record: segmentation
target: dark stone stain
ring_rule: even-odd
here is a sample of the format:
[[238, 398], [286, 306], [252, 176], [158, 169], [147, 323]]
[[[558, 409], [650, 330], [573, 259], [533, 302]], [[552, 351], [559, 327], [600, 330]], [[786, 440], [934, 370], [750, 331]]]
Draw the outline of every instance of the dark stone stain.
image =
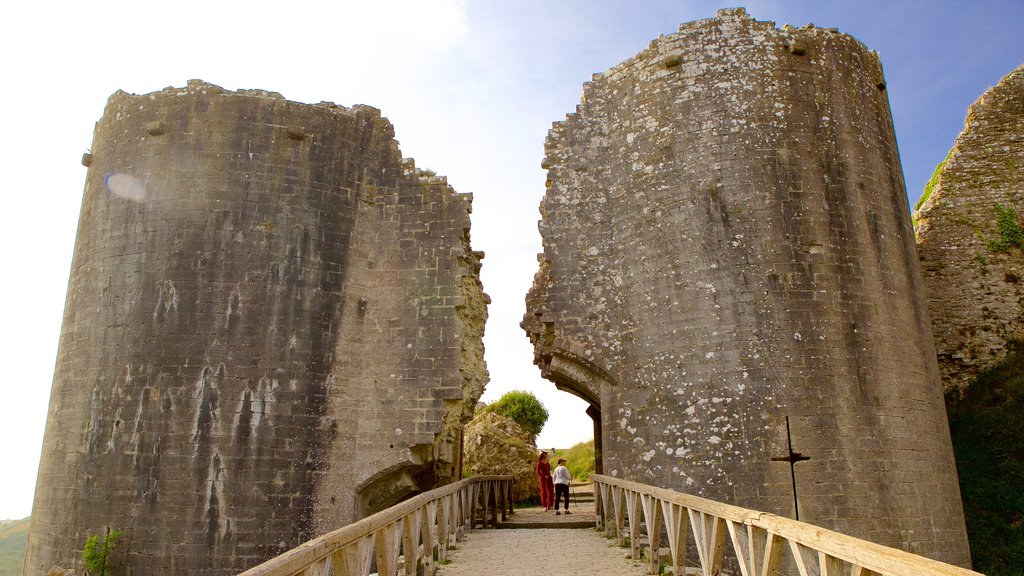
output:
[[221, 458], [219, 454], [215, 454], [210, 466], [208, 480], [208, 490], [209, 494], [206, 505], [206, 521], [207, 525], [206, 536], [207, 553], [212, 558], [216, 557], [218, 550], [216, 545], [219, 539], [220, 521], [220, 499], [218, 494], [222, 478]]

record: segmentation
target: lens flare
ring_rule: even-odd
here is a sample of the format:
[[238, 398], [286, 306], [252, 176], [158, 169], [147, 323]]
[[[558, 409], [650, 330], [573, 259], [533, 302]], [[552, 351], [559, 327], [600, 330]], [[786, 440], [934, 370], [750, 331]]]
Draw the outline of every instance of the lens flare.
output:
[[109, 191], [115, 195], [124, 199], [138, 202], [144, 200], [146, 196], [146, 188], [142, 181], [135, 177], [127, 174], [119, 173], [113, 173], [106, 177], [106, 184]]

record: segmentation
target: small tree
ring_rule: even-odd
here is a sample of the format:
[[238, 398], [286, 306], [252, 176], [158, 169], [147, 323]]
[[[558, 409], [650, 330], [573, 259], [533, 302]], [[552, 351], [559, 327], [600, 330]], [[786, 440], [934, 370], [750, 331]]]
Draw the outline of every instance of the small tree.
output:
[[484, 411], [497, 413], [514, 421], [522, 427], [524, 431], [534, 438], [539, 434], [549, 417], [549, 413], [541, 402], [530, 392], [519, 390], [514, 390], [504, 394], [500, 399], [486, 407]]
[[82, 555], [85, 566], [85, 571], [92, 576], [106, 576], [108, 567], [108, 558], [117, 542], [122, 535], [122, 531], [118, 530], [114, 530], [110, 532], [101, 540], [99, 535], [92, 535], [87, 537], [82, 551]]

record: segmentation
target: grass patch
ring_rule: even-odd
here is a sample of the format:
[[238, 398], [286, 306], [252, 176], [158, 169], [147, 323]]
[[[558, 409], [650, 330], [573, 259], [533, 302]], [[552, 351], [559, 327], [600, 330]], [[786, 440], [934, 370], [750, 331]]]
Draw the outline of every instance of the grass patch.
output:
[[577, 444], [566, 450], [558, 451], [555, 461], [560, 458], [565, 458], [567, 461], [567, 465], [574, 482], [586, 482], [595, 471], [595, 461], [594, 440], [589, 441]]
[[952, 153], [951, 149], [943, 161], [936, 165], [930, 178], [925, 186], [921, 196], [914, 206], [914, 211], [917, 211], [927, 200], [930, 196], [935, 186], [937, 185], [946, 164]]

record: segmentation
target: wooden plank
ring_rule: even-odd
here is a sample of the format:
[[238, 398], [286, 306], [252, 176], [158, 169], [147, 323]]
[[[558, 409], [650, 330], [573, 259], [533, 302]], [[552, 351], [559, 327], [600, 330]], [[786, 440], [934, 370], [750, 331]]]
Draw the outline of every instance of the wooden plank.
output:
[[325, 558], [314, 562], [308, 566], [296, 576], [330, 576], [330, 567], [329, 558]]
[[752, 549], [751, 534], [747, 531], [748, 526], [726, 519], [726, 523], [735, 554], [739, 565], [742, 576], [757, 576], [756, 555]]
[[640, 505], [639, 498], [639, 493], [635, 491], [625, 491], [624, 496], [624, 501], [629, 527], [629, 533], [631, 553], [633, 559], [639, 559], [640, 551], [640, 532], [639, 509]]
[[602, 475], [593, 475], [593, 481], [603, 487], [635, 490], [649, 494], [665, 502], [669, 502], [713, 516], [763, 529], [791, 543], [798, 543], [810, 549], [823, 552], [831, 556], [874, 573], [892, 576], [983, 576], [976, 572], [873, 543], [773, 514], [749, 510], [691, 495]]
[[481, 526], [485, 529], [488, 525], [488, 512], [490, 508], [490, 505], [492, 486], [490, 482], [484, 482], [480, 484], [480, 505], [482, 509], [481, 513], [482, 521]]
[[459, 481], [416, 496], [396, 505], [302, 544], [280, 555], [242, 573], [245, 576], [287, 576], [300, 573], [315, 562], [331, 555], [336, 550], [375, 532], [385, 526], [399, 520], [412, 511], [448, 495], [460, 493], [468, 486], [472, 486], [481, 482], [497, 480], [506, 477], [490, 475], [481, 475]]
[[402, 521], [402, 554], [404, 557], [404, 567], [406, 576], [416, 576], [421, 550], [420, 542], [421, 538], [422, 522], [423, 509], [419, 509], [405, 516]]
[[689, 509], [690, 522], [699, 556], [704, 576], [718, 576], [721, 572], [724, 556], [725, 537], [727, 531], [725, 525], [726, 520], [697, 510]]
[[785, 540], [777, 535], [765, 530], [765, 538], [763, 547], [761, 549], [762, 559], [758, 576], [773, 576], [779, 573], [784, 545]]
[[438, 503], [437, 520], [438, 556], [441, 562], [447, 561], [447, 552], [450, 542], [450, 524], [453, 507], [453, 502], [461, 498], [459, 495], [449, 495]]
[[330, 555], [330, 560], [332, 565], [334, 576], [364, 576], [369, 573], [372, 563], [375, 537], [371, 534], [340, 548]]
[[624, 534], [625, 518], [623, 488], [612, 486], [611, 490], [614, 516], [614, 533], [616, 537], [617, 543], [621, 547], [624, 543]]
[[397, 573], [397, 561], [399, 554], [401, 542], [402, 522], [395, 522], [375, 532], [375, 555], [377, 562], [378, 573], [392, 575]]
[[819, 527], [765, 513], [754, 523], [773, 532], [792, 542], [797, 542], [811, 549], [818, 550], [857, 566], [888, 576], [982, 576], [976, 572], [919, 556], [903, 551], [855, 538]]
[[662, 519], [660, 502], [654, 497], [650, 495], [641, 493], [640, 496], [648, 538], [648, 549], [647, 556], [649, 563], [650, 574], [659, 574], [660, 570], [660, 547]]
[[687, 538], [689, 530], [689, 518], [688, 509], [677, 503], [663, 500], [659, 500], [661, 507], [669, 540], [669, 544], [673, 570], [673, 574], [683, 575], [687, 560]]
[[607, 535], [611, 534], [612, 529], [610, 520], [613, 518], [613, 507], [611, 499], [611, 488], [610, 484], [605, 483], [597, 484], [601, 495], [602, 507], [602, 524], [604, 528], [604, 533]]
[[818, 576], [814, 566], [810, 564], [807, 557], [802, 550], [803, 546], [792, 540], [788, 541], [794, 561], [801, 576]]
[[422, 557], [422, 564], [424, 567], [424, 573], [428, 574], [432, 574], [434, 570], [434, 553], [438, 546], [437, 514], [438, 506], [437, 500], [429, 503], [423, 508], [421, 516], [422, 524], [421, 533], [424, 546], [424, 553]]

